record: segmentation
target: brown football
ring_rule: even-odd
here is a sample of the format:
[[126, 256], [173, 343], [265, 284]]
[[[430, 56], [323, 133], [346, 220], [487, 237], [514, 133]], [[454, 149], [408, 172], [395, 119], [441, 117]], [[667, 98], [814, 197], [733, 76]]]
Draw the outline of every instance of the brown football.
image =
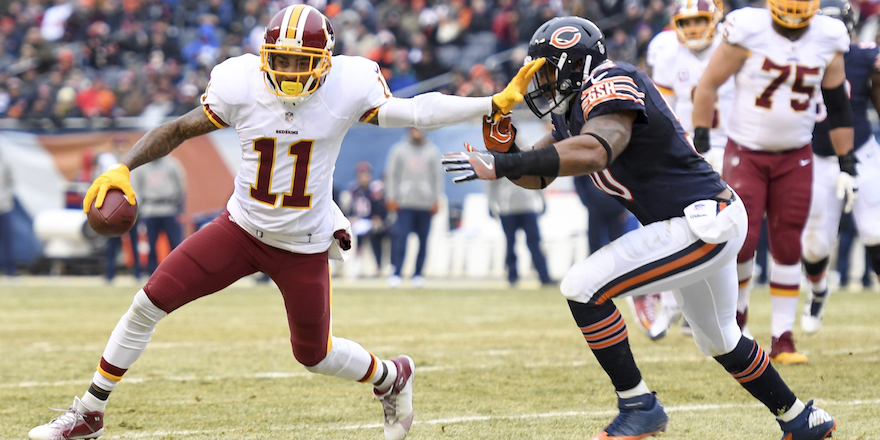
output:
[[95, 208], [95, 200], [92, 200], [88, 214], [88, 220], [90, 227], [100, 235], [110, 237], [118, 237], [132, 229], [136, 221], [138, 211], [137, 204], [131, 205], [122, 191], [117, 189], [110, 189], [106, 194], [105, 199], [101, 208]]

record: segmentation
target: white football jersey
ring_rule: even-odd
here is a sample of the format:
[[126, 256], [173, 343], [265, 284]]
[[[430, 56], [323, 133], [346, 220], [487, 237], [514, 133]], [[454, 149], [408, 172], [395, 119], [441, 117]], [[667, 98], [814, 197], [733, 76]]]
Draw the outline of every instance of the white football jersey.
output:
[[376, 63], [362, 57], [334, 56], [324, 83], [304, 102], [295, 106], [283, 104], [264, 84], [265, 73], [259, 70], [260, 58], [251, 53], [229, 59], [213, 68], [209, 84], [201, 99], [204, 110], [210, 119], [219, 127], [232, 126], [238, 133], [241, 150], [241, 167], [235, 178], [233, 193], [226, 206], [235, 221], [254, 236], [275, 246], [299, 253], [318, 253], [328, 249], [332, 240], [335, 204], [332, 198], [333, 176], [342, 141], [350, 127], [359, 122], [362, 116], [386, 102], [391, 95]]
[[[680, 43], [674, 30], [667, 30], [656, 35], [649, 44], [647, 51], [647, 62], [652, 71], [652, 80], [662, 92], [685, 130], [693, 136], [693, 124], [692, 120], [694, 91], [715, 50], [722, 40], [717, 32], [711, 45], [702, 51], [696, 52], [689, 49]], [[716, 112], [711, 129], [710, 145], [715, 148], [724, 148], [727, 142], [726, 122], [732, 108], [734, 95], [734, 80], [730, 77], [718, 90], [718, 100], [716, 104]]]
[[727, 17], [723, 32], [726, 41], [749, 50], [750, 54], [735, 76], [736, 93], [733, 110], [728, 123], [728, 136], [740, 145], [754, 150], [771, 151], [782, 151], [801, 147], [811, 142], [815, 118], [815, 107], [811, 104], [816, 96], [821, 96], [821, 83], [827, 67], [835, 55], [849, 51], [850, 40], [845, 25], [838, 19], [818, 14], [813, 17], [804, 34], [794, 42], [773, 30], [771, 12], [762, 8], [742, 8], [731, 12]]

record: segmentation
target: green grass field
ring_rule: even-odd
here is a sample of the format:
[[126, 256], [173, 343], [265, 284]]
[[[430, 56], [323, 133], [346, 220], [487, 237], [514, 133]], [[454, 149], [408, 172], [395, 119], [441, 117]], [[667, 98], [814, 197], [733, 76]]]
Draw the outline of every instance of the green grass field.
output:
[[[334, 290], [334, 334], [357, 341], [383, 359], [407, 353], [416, 361], [415, 399], [416, 417], [410, 439], [587, 439], [607, 425], [616, 413], [616, 399], [609, 381], [591, 355], [560, 294], [552, 289], [506, 289], [491, 283], [446, 287], [438, 280], [429, 280], [428, 288], [389, 290], [373, 285], [343, 284]], [[292, 358], [282, 300], [274, 287], [245, 284], [232, 287], [182, 308], [160, 323], [152, 343], [112, 395], [105, 422], [105, 439], [382, 439], [381, 405], [373, 400], [369, 386], [309, 373]], [[29, 428], [46, 422], [56, 415], [46, 407], [68, 408], [74, 396], [85, 392], [111, 330], [128, 307], [137, 286], [106, 286], [96, 281], [20, 281], [0, 285], [0, 440], [25, 439]], [[802, 400], [815, 399], [839, 421], [834, 439], [880, 439], [880, 334], [876, 319], [880, 310], [880, 294], [866, 292], [834, 294], [823, 331], [810, 337], [796, 329], [797, 346], [811, 358], [808, 366], [776, 366]], [[648, 386], [657, 391], [671, 418], [667, 431], [658, 439], [778, 439], [781, 435], [774, 418], [712, 360], [701, 355], [690, 339], [674, 328], [668, 337], [653, 343], [636, 327], [624, 302], [617, 302], [629, 322], [630, 340]], [[763, 347], [769, 347], [769, 297], [765, 289], [753, 292], [750, 328]]]

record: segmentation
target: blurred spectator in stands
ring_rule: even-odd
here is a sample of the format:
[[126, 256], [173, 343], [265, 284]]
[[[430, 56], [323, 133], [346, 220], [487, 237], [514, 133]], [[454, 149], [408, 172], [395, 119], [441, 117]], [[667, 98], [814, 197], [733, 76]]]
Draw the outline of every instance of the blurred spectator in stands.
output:
[[383, 29], [376, 34], [376, 45], [371, 48], [366, 52], [365, 56], [371, 60], [379, 64], [383, 75], [388, 82], [391, 82], [394, 76], [392, 67], [395, 60], [396, 48], [396, 39], [390, 31]]
[[197, 16], [201, 17], [205, 15], [213, 15], [216, 19], [215, 25], [224, 29], [229, 29], [235, 18], [235, 4], [240, 3], [223, 0], [208, 0], [206, 1], [199, 1], [196, 11]]
[[[519, 33], [521, 37], [528, 38], [534, 34], [538, 27], [549, 19], [558, 16], [551, 8], [549, 4], [538, 0], [527, 0], [529, 1], [520, 3], [520, 16], [522, 17], [519, 23]], [[545, 18], [544, 13], [550, 15]]]
[[168, 89], [162, 88], [157, 88], [151, 95], [152, 100], [144, 109], [140, 115], [138, 124], [141, 129], [148, 130], [154, 128], [163, 123], [165, 118], [170, 115], [174, 109], [174, 104], [171, 93]]
[[454, 93], [459, 96], [470, 96], [474, 97], [485, 96], [489, 96], [495, 93], [495, 84], [492, 80], [489, 70], [482, 64], [476, 64], [469, 70], [468, 80], [461, 84]]
[[138, 201], [138, 222], [146, 226], [148, 243], [150, 248], [148, 261], [146, 269], [149, 276], [153, 273], [158, 265], [158, 246], [160, 233], [165, 233], [171, 251], [182, 241], [181, 215], [183, 214], [186, 189], [186, 175], [182, 165], [174, 156], [167, 155], [140, 166], [131, 172], [131, 183], [137, 195]]
[[0, 269], [1, 273], [11, 276], [15, 274], [16, 270], [16, 265], [12, 239], [14, 235], [12, 219], [12, 212], [15, 204], [14, 195], [14, 183], [11, 164], [5, 158], [0, 149]]
[[427, 137], [425, 133], [415, 128], [410, 128], [406, 137], [392, 147], [389, 153], [385, 169], [386, 195], [386, 204], [388, 211], [396, 213], [396, 219], [391, 227], [391, 262], [394, 267], [394, 273], [387, 280], [389, 287], [396, 288], [401, 284], [401, 273], [406, 251], [408, 238], [411, 233], [417, 233], [419, 245], [415, 268], [411, 282], [413, 287], [418, 288], [422, 287], [425, 281], [422, 272], [427, 252], [428, 238], [432, 218], [439, 208], [439, 202], [444, 192], [443, 173], [440, 164], [440, 150]]
[[418, 83], [418, 79], [415, 71], [409, 59], [409, 52], [405, 49], [399, 49], [395, 55], [395, 60], [392, 67], [392, 76], [388, 81], [388, 85], [391, 91], [395, 92]]
[[199, 106], [200, 92], [199, 87], [191, 83], [187, 83], [179, 86], [177, 96], [175, 100], [173, 109], [170, 114], [176, 116], [182, 115]]
[[110, 25], [103, 21], [97, 21], [88, 26], [86, 34], [87, 38], [82, 48], [84, 57], [87, 61], [87, 65], [100, 71], [110, 66], [116, 66], [120, 65], [119, 52], [119, 45], [112, 38]]
[[376, 26], [376, 11], [373, 3], [369, 0], [354, 0], [351, 4], [351, 8], [358, 13], [360, 19], [360, 23], [365, 26], [367, 31], [370, 33], [375, 33], [377, 29]]
[[472, 0], [471, 3], [472, 15], [469, 28], [470, 32], [474, 33], [479, 32], [492, 31], [492, 25], [493, 11], [489, 2], [489, 0]]
[[40, 30], [42, 37], [45, 41], [53, 42], [61, 40], [64, 36], [67, 19], [73, 14], [73, 5], [71, 0], [54, 0], [54, 4], [45, 10], [42, 20]]
[[151, 24], [149, 48], [148, 52], [152, 58], [156, 54], [160, 54], [163, 62], [168, 59], [172, 59], [183, 62], [182, 55], [180, 49], [180, 43], [174, 35], [180, 30], [173, 28], [167, 23], [157, 21]]
[[9, 104], [5, 115], [10, 118], [19, 119], [24, 117], [29, 106], [28, 101], [29, 97], [25, 96], [22, 89], [23, 85], [23, 81], [17, 77], [10, 77], [6, 82]]
[[628, 33], [622, 27], [616, 27], [611, 32], [611, 38], [606, 40], [608, 52], [608, 57], [618, 61], [622, 61], [635, 64], [637, 55], [637, 47], [634, 39], [630, 38]]
[[[663, 0], [647, 0], [645, 11], [644, 21], [649, 24], [652, 32], [652, 37], [670, 25], [671, 18], [669, 5]], [[729, 7], [729, 2], [725, 2], [724, 7], [726, 11]]]
[[[519, 14], [515, 7], [515, 0], [499, 0], [496, 7], [500, 11], [494, 16], [492, 24], [492, 30], [497, 39], [495, 51], [500, 52], [512, 48], [520, 42], [519, 26], [518, 25], [520, 18]], [[528, 35], [523, 38], [528, 38], [532, 35]]]
[[56, 94], [51, 118], [56, 127], [63, 127], [63, 118], [74, 117], [82, 117], [82, 115], [75, 103], [76, 92], [71, 86], [65, 86], [60, 88]]
[[53, 72], [59, 73], [63, 79], [70, 74], [72, 70], [76, 67], [76, 58], [74, 52], [68, 48], [63, 48], [58, 50], [56, 57], [56, 63], [53, 67]]
[[418, 80], [423, 81], [438, 76], [447, 72], [449, 70], [436, 58], [436, 48], [427, 44], [427, 38], [421, 33], [413, 35], [411, 39], [412, 47], [409, 53], [409, 57], [415, 71]]
[[83, 115], [88, 118], [104, 117], [108, 117], [112, 116], [111, 111], [116, 104], [116, 97], [114, 93], [107, 88], [107, 84], [101, 75], [95, 77], [93, 82], [88, 80], [84, 80], [83, 87], [77, 94], [76, 99], [76, 103]]
[[139, 86], [136, 73], [130, 70], [127, 70], [119, 73], [116, 91], [118, 105], [116, 111], [118, 116], [136, 116], [140, 114], [146, 106], [147, 102], [147, 98], [143, 88]]
[[[435, 6], [438, 18], [436, 39], [438, 44], [445, 45], [449, 44], [458, 46], [464, 43], [463, 33], [464, 29], [462, 21], [466, 21], [469, 26], [470, 19], [469, 14], [462, 11], [469, 11], [469, 9], [465, 8], [459, 0], [456, 6], [455, 2], [448, 4], [444, 3], [440, 3]], [[460, 20], [458, 14], [461, 12], [466, 15], [466, 20]], [[455, 6], [460, 8], [456, 10]]]
[[150, 53], [151, 36], [144, 23], [129, 16], [123, 23], [115, 38], [118, 42], [120, 51], [126, 51], [141, 54]]
[[357, 258], [362, 258], [363, 250], [369, 244], [376, 263], [376, 277], [382, 273], [382, 253], [383, 241], [387, 234], [387, 212], [385, 204], [384, 184], [381, 180], [373, 179], [372, 166], [367, 160], [356, 163], [356, 179], [349, 184], [345, 191], [348, 195], [340, 198], [347, 201], [344, 211], [352, 224], [352, 231], [357, 237]]
[[54, 108], [54, 100], [55, 96], [53, 95], [51, 85], [44, 83], [37, 86], [37, 92], [31, 101], [25, 117], [35, 123], [39, 120], [52, 117]]
[[526, 243], [531, 255], [533, 265], [537, 272], [542, 285], [549, 285], [553, 284], [548, 272], [546, 259], [541, 248], [541, 238], [538, 223], [538, 217], [545, 209], [542, 192], [528, 189], [518, 186], [505, 178], [487, 182], [487, 194], [491, 213], [499, 217], [506, 239], [506, 253], [505, 262], [508, 273], [508, 281], [511, 286], [515, 285], [519, 279], [515, 249], [517, 231], [522, 229], [526, 236]]
[[183, 58], [191, 69], [199, 69], [202, 65], [210, 68], [217, 64], [219, 60], [217, 58], [220, 46], [220, 42], [216, 32], [216, 28], [214, 24], [208, 22], [204, 22], [198, 26], [198, 35], [196, 39], [185, 46], [182, 52]]

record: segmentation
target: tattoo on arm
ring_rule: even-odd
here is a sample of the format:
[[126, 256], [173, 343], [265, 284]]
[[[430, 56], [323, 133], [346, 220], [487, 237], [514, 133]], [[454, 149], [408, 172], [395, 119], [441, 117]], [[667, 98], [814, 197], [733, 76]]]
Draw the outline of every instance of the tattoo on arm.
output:
[[123, 158], [122, 163], [132, 169], [168, 154], [188, 139], [212, 132], [218, 129], [207, 117], [200, 105], [186, 114], [170, 122], [165, 123], [151, 130], [142, 137]]
[[600, 136], [609, 143], [615, 157], [623, 151], [630, 141], [632, 129], [632, 125], [636, 117], [635, 111], [624, 111], [626, 112], [613, 113], [590, 118], [582, 128], [581, 133], [591, 132]]

